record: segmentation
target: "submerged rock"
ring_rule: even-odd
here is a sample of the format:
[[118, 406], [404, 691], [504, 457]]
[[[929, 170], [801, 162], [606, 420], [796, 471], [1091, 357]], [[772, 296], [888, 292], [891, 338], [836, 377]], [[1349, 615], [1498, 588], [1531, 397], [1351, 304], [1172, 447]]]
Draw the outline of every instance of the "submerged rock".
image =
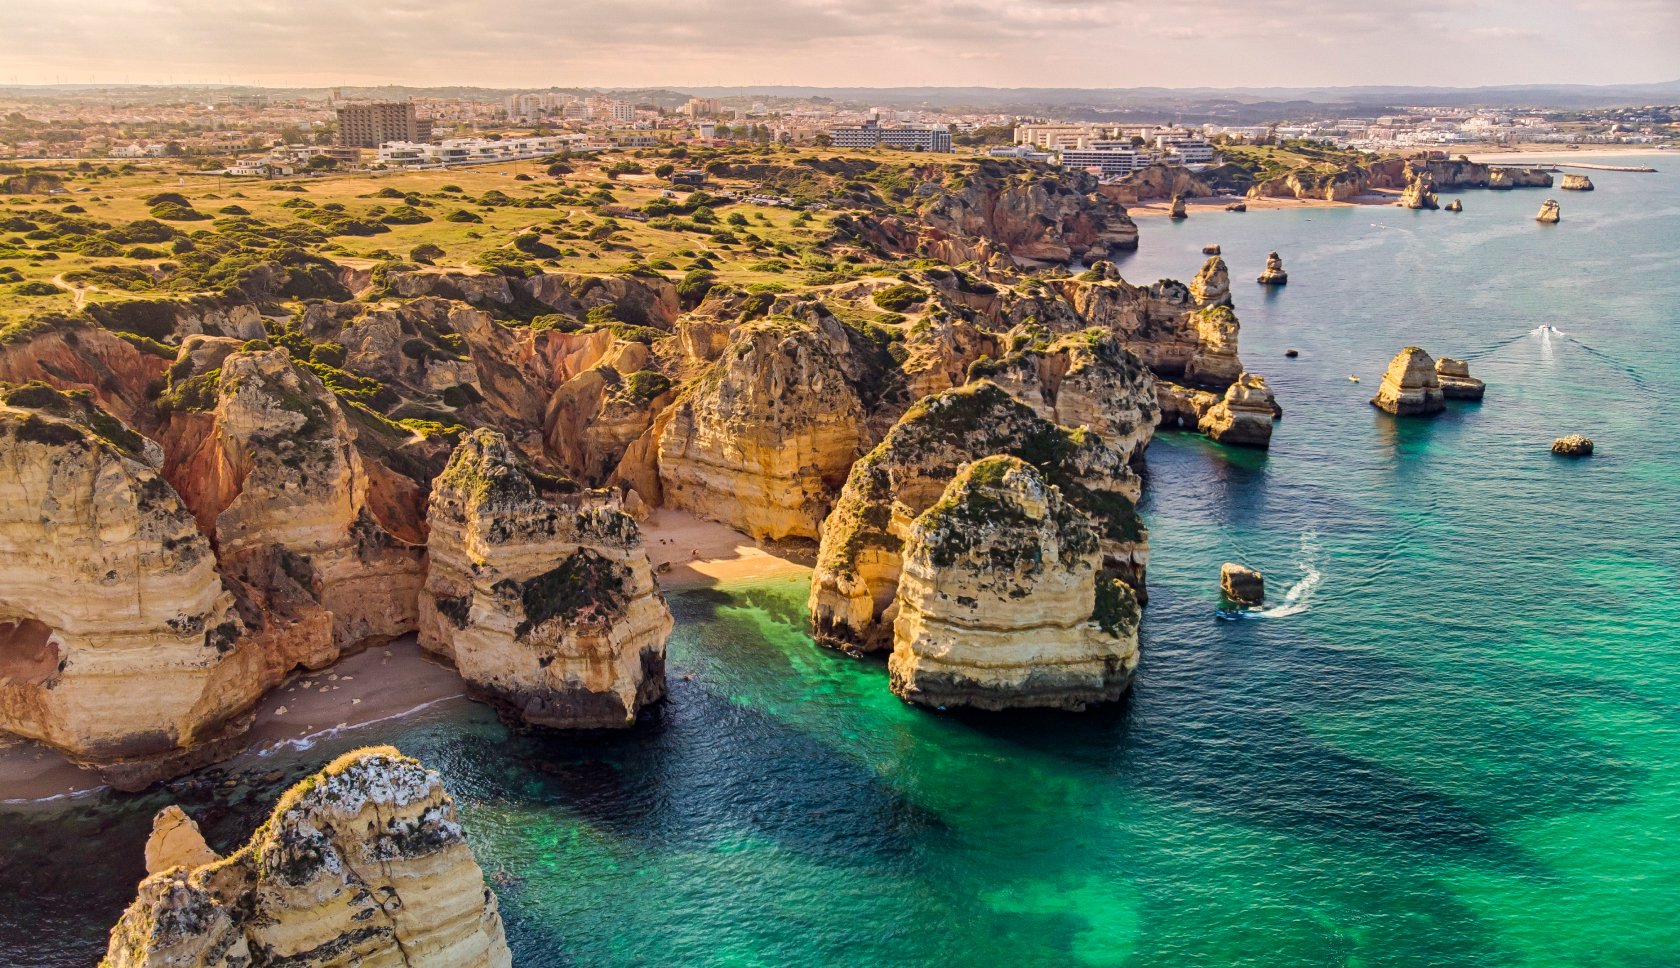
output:
[[104, 968], [156, 968], [164, 965], [217, 968], [283, 964], [297, 968], [335, 968], [352, 965], [415, 968], [509, 968], [511, 960], [495, 895], [486, 885], [440, 777], [389, 746], [351, 751], [287, 791], [249, 843], [229, 857], [193, 867], [183, 864], [152, 874], [140, 883], [138, 895], [112, 930]]
[[1246, 605], [1260, 605], [1264, 599], [1264, 579], [1260, 572], [1236, 563], [1227, 562], [1221, 566], [1221, 590], [1225, 597], [1234, 602]]
[[420, 645], [451, 659], [475, 692], [514, 709], [525, 722], [558, 728], [623, 728], [633, 724], [640, 709], [665, 695], [665, 645], [673, 620], [656, 586], [636, 522], [627, 514], [604, 507], [577, 509], [547, 504], [518, 465], [503, 435], [483, 428], [464, 438], [434, 486], [430, 501], [430, 570], [421, 599]]
[[1046, 707], [1079, 710], [1091, 703], [1116, 699], [1129, 687], [1138, 659], [1136, 601], [1127, 585], [1101, 570], [1101, 548], [1091, 519], [1067, 502], [1036, 468], [1017, 458], [1000, 455], [975, 461], [953, 479], [936, 503], [912, 522], [903, 547], [904, 568], [895, 594], [894, 645], [888, 665], [893, 693], [925, 706], [970, 706], [991, 710], [1021, 707]]
[[1485, 392], [1485, 382], [1470, 376], [1468, 363], [1450, 358], [1444, 357], [1437, 360], [1435, 367], [1440, 388], [1445, 399], [1472, 400], [1482, 400]]
[[1565, 456], [1587, 456], [1593, 453], [1594, 445], [1592, 440], [1580, 434], [1572, 434], [1555, 440], [1551, 447], [1553, 453]]
[[1594, 187], [1590, 179], [1586, 174], [1563, 174], [1560, 187], [1564, 190], [1593, 191]]
[[1370, 402], [1375, 406], [1397, 416], [1418, 416], [1439, 413], [1444, 409], [1444, 398], [1436, 372], [1434, 360], [1420, 347], [1406, 347], [1394, 358], [1384, 375], [1379, 392]]
[[1223, 444], [1263, 449], [1268, 448], [1275, 414], [1275, 400], [1263, 377], [1255, 374], [1243, 373], [1227, 390], [1223, 398], [1198, 419], [1198, 429], [1211, 439]]
[[1266, 267], [1256, 281], [1263, 285], [1287, 285], [1288, 277], [1279, 254], [1274, 251], [1268, 254]]
[[1541, 223], [1554, 224], [1560, 221], [1561, 215], [1559, 203], [1552, 199], [1546, 199], [1535, 219]]

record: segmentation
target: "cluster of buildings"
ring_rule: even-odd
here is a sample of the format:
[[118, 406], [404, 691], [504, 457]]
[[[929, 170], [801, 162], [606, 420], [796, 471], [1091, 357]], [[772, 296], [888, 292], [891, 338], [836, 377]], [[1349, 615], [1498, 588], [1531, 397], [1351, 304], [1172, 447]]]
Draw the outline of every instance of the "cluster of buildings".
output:
[[1105, 177], [1121, 176], [1154, 163], [1167, 163], [1199, 168], [1214, 163], [1213, 148], [1202, 134], [1182, 128], [1147, 126], [1113, 126], [1078, 124], [1025, 124], [1015, 127], [1013, 147], [991, 149], [991, 155], [1057, 162], [1065, 167], [1088, 169]]
[[567, 150], [578, 152], [598, 150], [607, 145], [591, 144], [587, 136], [576, 134], [559, 134], [547, 136], [493, 140], [476, 138], [446, 139], [436, 144], [412, 142], [393, 142], [378, 146], [377, 163], [392, 167], [428, 167], [505, 162], [549, 156]]

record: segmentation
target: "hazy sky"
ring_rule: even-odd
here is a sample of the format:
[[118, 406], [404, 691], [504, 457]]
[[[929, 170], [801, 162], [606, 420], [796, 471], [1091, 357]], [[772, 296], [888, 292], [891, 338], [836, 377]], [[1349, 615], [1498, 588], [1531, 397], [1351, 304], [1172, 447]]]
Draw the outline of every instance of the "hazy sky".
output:
[[216, 81], [270, 85], [378, 84], [516, 86], [668, 86], [747, 85], [1085, 87], [1403, 84], [1465, 86], [1532, 83], [1638, 83], [1680, 79], [1680, 0], [1398, 0], [1199, 0], [1195, 3], [1119, 0], [498, 0], [46, 0], [8, 17], [0, 36], [0, 83]]

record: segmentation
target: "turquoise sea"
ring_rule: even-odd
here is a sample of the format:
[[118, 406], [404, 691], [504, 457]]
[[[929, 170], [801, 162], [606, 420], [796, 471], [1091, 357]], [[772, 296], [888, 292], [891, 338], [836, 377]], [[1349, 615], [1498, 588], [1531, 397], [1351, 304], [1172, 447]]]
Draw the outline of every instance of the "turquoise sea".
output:
[[[1371, 207], [1197, 214], [1183, 223], [1142, 219], [1142, 249], [1119, 265], [1132, 282], [1194, 275], [1203, 243], [1219, 242], [1232, 269], [1244, 363], [1267, 376], [1286, 412], [1269, 453], [1225, 449], [1189, 434], [1163, 433], [1150, 448], [1143, 509], [1153, 544], [1140, 673], [1128, 699], [1085, 714], [955, 715], [908, 708], [888, 693], [885, 664], [817, 649], [803, 632], [806, 583], [783, 581], [672, 594], [671, 698], [631, 734], [581, 739], [511, 734], [480, 706], [445, 707], [352, 733], [277, 762], [289, 775], [275, 784], [0, 808], [0, 963], [23, 966], [91, 966], [138, 879], [151, 813], [179, 800], [224, 850], [247, 836], [285, 782], [350, 746], [387, 740], [444, 772], [483, 868], [512, 877], [498, 889], [517, 966], [1524, 966], [1650, 968], [1680, 965], [1680, 156], [1653, 155], [1661, 174], [1592, 173], [1597, 191], [1464, 192], [1462, 214]], [[1469, 360], [1488, 397], [1430, 420], [1390, 418], [1367, 405], [1390, 358], [1405, 344]], [[1214, 622], [1219, 564], [1229, 559], [1264, 570], [1274, 606], [1264, 618]], [[1598, 454], [1575, 462], [1550, 455], [1550, 440], [1572, 431], [1594, 438]], [[1252, 282], [1272, 249], [1282, 253], [1291, 284], [1268, 294]], [[1562, 202], [1560, 226], [1532, 221], [1545, 197]]]

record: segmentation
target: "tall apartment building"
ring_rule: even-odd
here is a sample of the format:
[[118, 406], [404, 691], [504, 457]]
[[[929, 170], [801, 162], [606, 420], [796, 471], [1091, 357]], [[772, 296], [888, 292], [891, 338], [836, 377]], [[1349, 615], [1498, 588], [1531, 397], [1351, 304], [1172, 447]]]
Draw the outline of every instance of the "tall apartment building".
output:
[[848, 148], [864, 148], [884, 146], [908, 150], [939, 152], [949, 152], [953, 149], [949, 129], [942, 125], [910, 125], [901, 127], [883, 128], [873, 120], [859, 125], [834, 126], [829, 132], [835, 147]]
[[1064, 147], [1060, 153], [1062, 166], [1069, 168], [1097, 168], [1103, 176], [1127, 174], [1145, 164], [1140, 164], [1140, 157], [1129, 141], [1109, 140], [1089, 140], [1075, 147]]
[[376, 102], [344, 105], [337, 109], [338, 145], [345, 146], [376, 148], [387, 142], [404, 142], [415, 143], [427, 141], [431, 136], [431, 120], [417, 118], [415, 106], [408, 102]]
[[717, 99], [692, 97], [687, 102], [678, 108], [678, 112], [693, 117], [716, 114], [721, 112], [721, 104]]

